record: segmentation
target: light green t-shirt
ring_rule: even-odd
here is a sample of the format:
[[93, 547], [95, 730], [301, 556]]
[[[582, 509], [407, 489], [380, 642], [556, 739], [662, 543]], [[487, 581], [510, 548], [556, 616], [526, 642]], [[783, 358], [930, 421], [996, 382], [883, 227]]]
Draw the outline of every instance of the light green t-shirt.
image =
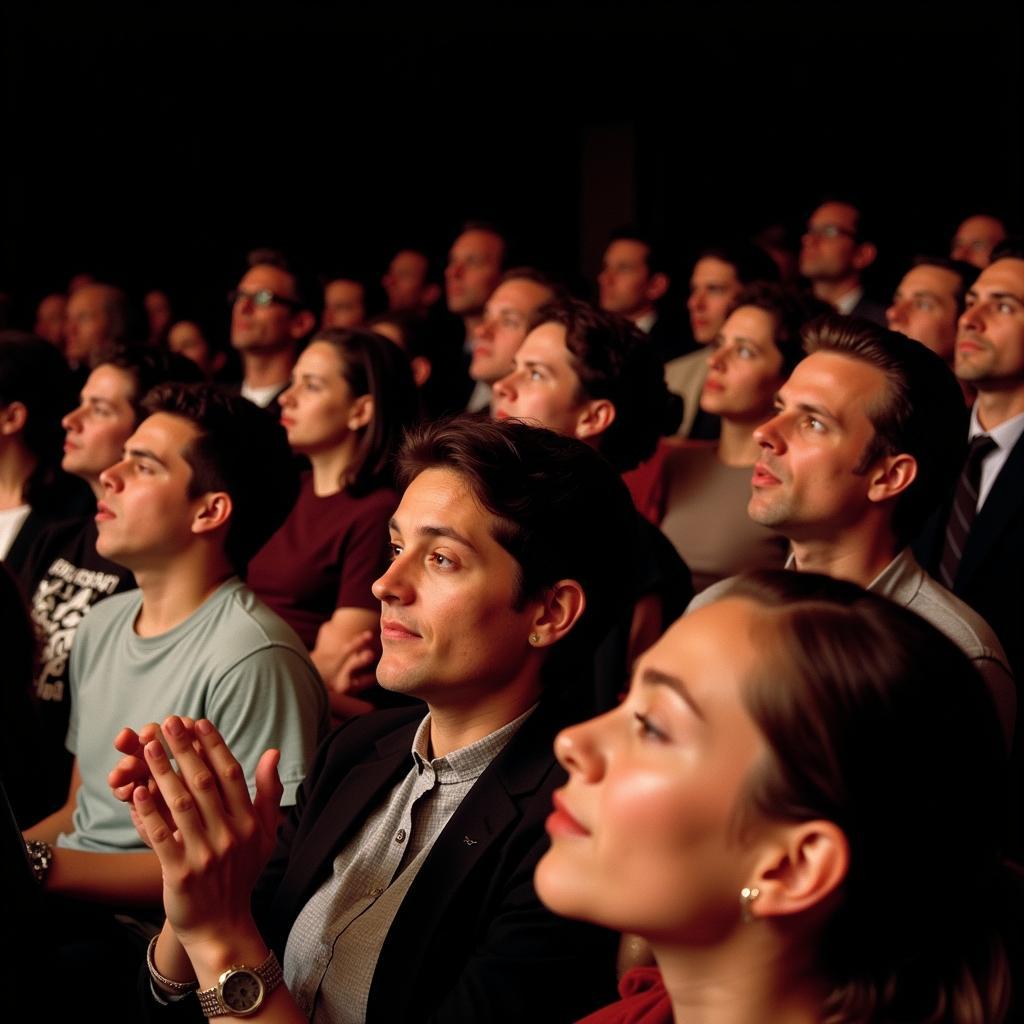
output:
[[137, 729], [149, 722], [161, 723], [170, 713], [211, 720], [243, 767], [252, 794], [255, 768], [261, 753], [271, 747], [281, 750], [280, 772], [286, 805], [294, 802], [296, 789], [328, 724], [326, 693], [318, 675], [296, 633], [235, 577], [222, 585], [184, 622], [157, 637], [138, 637], [133, 628], [143, 600], [139, 590], [116, 595], [96, 605], [78, 629], [70, 663], [72, 702], [67, 748], [76, 755], [82, 779], [73, 816], [74, 832], [59, 837], [59, 846], [99, 852], [127, 852], [142, 849], [127, 808], [111, 794], [106, 778], [119, 756], [112, 743], [125, 724]]

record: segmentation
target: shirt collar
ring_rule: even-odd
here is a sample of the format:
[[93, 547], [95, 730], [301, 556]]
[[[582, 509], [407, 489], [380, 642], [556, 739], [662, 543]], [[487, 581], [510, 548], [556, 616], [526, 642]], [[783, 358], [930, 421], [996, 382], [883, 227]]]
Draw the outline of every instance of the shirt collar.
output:
[[978, 406], [976, 402], [972, 408], [968, 439], [972, 440], [982, 434], [987, 434], [997, 445], [1001, 449], [1011, 450], [1024, 433], [1024, 413], [1019, 414], [1007, 420], [990, 430], [985, 430], [980, 423], [978, 415]]

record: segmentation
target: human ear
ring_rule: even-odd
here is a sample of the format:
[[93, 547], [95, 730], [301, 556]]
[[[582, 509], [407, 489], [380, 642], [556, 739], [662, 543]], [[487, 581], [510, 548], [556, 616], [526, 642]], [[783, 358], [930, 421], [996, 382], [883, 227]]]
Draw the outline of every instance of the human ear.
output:
[[566, 579], [555, 583], [545, 589], [532, 622], [530, 638], [531, 645], [535, 647], [546, 647], [555, 643], [570, 632], [585, 610], [586, 601], [583, 589], [576, 580]]
[[414, 382], [417, 388], [422, 387], [430, 377], [432, 372], [432, 365], [426, 357], [420, 356], [416, 356], [410, 362]]
[[885, 456], [869, 469], [869, 482], [868, 499], [875, 502], [885, 501], [895, 497], [907, 489], [917, 477], [917, 463], [914, 457], [905, 453], [892, 456]]
[[609, 429], [616, 416], [615, 406], [608, 399], [587, 400], [578, 416], [574, 435], [579, 439], [595, 438]]
[[347, 424], [349, 430], [355, 431], [363, 428], [369, 424], [374, 414], [374, 401], [372, 395], [366, 394], [357, 397], [352, 403]]
[[223, 526], [229, 521], [233, 508], [231, 497], [227, 492], [207, 492], [198, 499], [192, 523], [192, 532], [198, 534], [211, 532]]
[[658, 300], [664, 296], [668, 289], [670, 284], [670, 278], [664, 273], [659, 272], [651, 276], [646, 287], [645, 293], [648, 300], [653, 302]]
[[21, 401], [12, 401], [0, 410], [0, 434], [8, 436], [20, 433], [24, 428], [28, 417], [27, 408]]
[[313, 330], [316, 325], [316, 321], [314, 315], [308, 310], [303, 309], [295, 313], [290, 322], [289, 331], [293, 339], [297, 340], [302, 338]]
[[875, 261], [877, 254], [877, 248], [873, 243], [867, 242], [863, 242], [859, 244], [854, 252], [852, 262], [855, 269], [859, 271], [865, 269]]
[[780, 826], [768, 843], [748, 884], [749, 889], [756, 890], [756, 897], [748, 902], [746, 909], [751, 918], [785, 916], [797, 914], [820, 904], [835, 892], [847, 876], [849, 865], [849, 849], [846, 837], [838, 826], [827, 820], [815, 820], [791, 825]]

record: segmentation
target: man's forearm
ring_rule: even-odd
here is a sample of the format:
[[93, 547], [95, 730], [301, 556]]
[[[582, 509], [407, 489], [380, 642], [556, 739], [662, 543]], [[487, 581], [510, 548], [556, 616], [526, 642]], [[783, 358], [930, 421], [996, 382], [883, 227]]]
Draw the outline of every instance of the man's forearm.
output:
[[121, 854], [91, 852], [55, 847], [45, 886], [48, 892], [100, 903], [158, 905], [162, 895], [162, 877], [159, 861], [150, 850]]

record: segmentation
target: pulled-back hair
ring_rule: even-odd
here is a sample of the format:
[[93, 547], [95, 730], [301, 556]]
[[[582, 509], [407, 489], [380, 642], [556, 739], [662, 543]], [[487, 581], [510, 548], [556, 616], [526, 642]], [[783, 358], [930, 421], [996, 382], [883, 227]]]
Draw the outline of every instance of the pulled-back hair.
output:
[[849, 846], [849, 869], [815, 943], [819, 972], [832, 987], [821, 1018], [834, 1024], [873, 1021], [995, 1022], [1002, 1020], [1009, 1002], [1009, 965], [1004, 939], [997, 921], [1013, 891], [998, 859], [1006, 804], [1006, 768], [997, 717], [985, 684], [964, 652], [920, 617], [850, 583], [810, 573], [774, 571], [737, 578], [724, 596], [750, 599], [770, 612], [756, 623], [754, 640], [764, 653], [763, 669], [747, 682], [741, 696], [769, 750], [750, 775], [741, 803], [741, 817], [798, 822], [822, 818], [841, 828]]
[[892, 525], [898, 542], [905, 543], [920, 530], [930, 513], [953, 492], [965, 455], [968, 414], [958, 382], [945, 362], [923, 344], [863, 319], [832, 314], [814, 320], [805, 327], [803, 336], [807, 352], [831, 352], [870, 364], [882, 372], [886, 381], [885, 393], [867, 411], [876, 433], [863, 452], [858, 472], [865, 472], [881, 457], [903, 453], [913, 456], [917, 464], [917, 477], [897, 499]]
[[452, 470], [464, 478], [480, 505], [497, 518], [493, 538], [513, 556], [519, 567], [518, 605], [562, 578], [578, 581], [585, 594], [586, 607], [580, 620], [553, 652], [571, 660], [592, 658], [593, 649], [620, 614], [629, 593], [637, 516], [626, 487], [610, 463], [582, 442], [515, 420], [499, 422], [465, 416], [420, 426], [408, 436], [399, 457], [398, 480], [404, 489], [424, 470], [435, 468]]
[[664, 378], [664, 366], [649, 337], [626, 318], [597, 309], [582, 301], [570, 299], [543, 308], [537, 315], [538, 325], [550, 322], [564, 326], [571, 365], [580, 381], [578, 400], [607, 399], [615, 408], [615, 419], [597, 439], [598, 449], [621, 473], [632, 468], [652, 455], [661, 436], [676, 432], [682, 416], [681, 399], [667, 389]]
[[216, 490], [228, 493], [233, 503], [223, 550], [236, 572], [243, 576], [250, 559], [282, 524], [295, 503], [299, 490], [299, 475], [283, 428], [272, 416], [244, 398], [208, 384], [163, 384], [152, 390], [142, 403], [147, 414], [165, 413], [183, 418], [196, 428], [200, 435], [189, 443], [182, 455], [193, 471], [187, 495], [191, 499]]
[[393, 460], [404, 433], [417, 419], [418, 399], [407, 356], [390, 340], [369, 330], [329, 328], [318, 331], [311, 341], [329, 344], [336, 350], [341, 366], [341, 373], [355, 397], [369, 394], [373, 400], [373, 414], [368, 424], [360, 430], [358, 447], [349, 474], [348, 488], [356, 495], [392, 483]]

